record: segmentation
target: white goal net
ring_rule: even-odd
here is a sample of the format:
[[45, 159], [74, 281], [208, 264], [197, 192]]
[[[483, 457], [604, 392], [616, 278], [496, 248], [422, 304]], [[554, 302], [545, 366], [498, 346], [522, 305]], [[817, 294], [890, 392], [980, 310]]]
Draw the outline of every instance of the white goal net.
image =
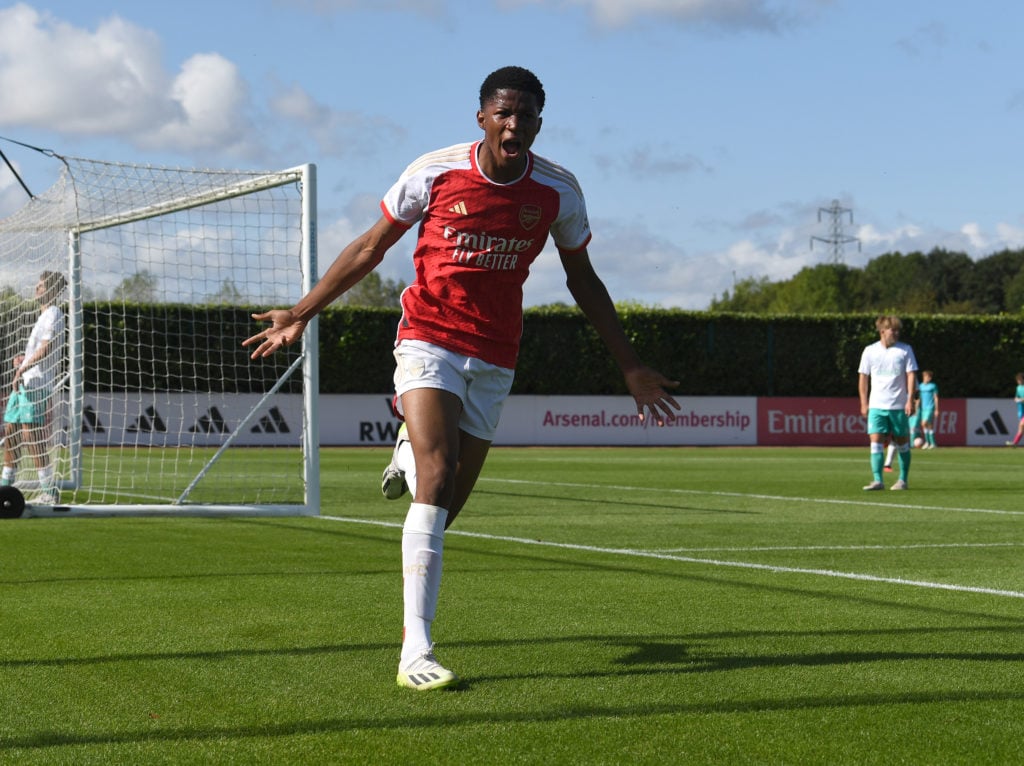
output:
[[[259, 329], [251, 313], [294, 303], [316, 280], [314, 165], [270, 172], [181, 169], [106, 162], [54, 155], [63, 164], [60, 178], [49, 190], [0, 223], [0, 383], [5, 402], [11, 393], [16, 361], [23, 355], [41, 310], [38, 284], [55, 273], [63, 275], [67, 287], [55, 301], [64, 323], [63, 344], [47, 371], [49, 395], [28, 393], [44, 401], [45, 423], [39, 427], [4, 423], [5, 445], [16, 462], [15, 486], [23, 492], [34, 515], [95, 513], [270, 514], [318, 513], [319, 507], [316, 412], [317, 376], [317, 326], [312, 321], [301, 344], [259, 362], [240, 343]], [[48, 471], [53, 473], [58, 499], [47, 498]]]

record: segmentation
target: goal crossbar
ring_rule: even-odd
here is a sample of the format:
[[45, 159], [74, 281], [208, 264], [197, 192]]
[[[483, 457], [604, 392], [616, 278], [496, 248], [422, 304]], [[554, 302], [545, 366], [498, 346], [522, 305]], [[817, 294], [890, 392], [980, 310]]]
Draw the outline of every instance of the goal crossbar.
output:
[[254, 178], [200, 194], [176, 197], [135, 210], [124, 212], [93, 220], [79, 221], [72, 231], [83, 233], [153, 218], [170, 213], [203, 206], [240, 197], [260, 191], [303, 181], [304, 168], [294, 168], [274, 174]]

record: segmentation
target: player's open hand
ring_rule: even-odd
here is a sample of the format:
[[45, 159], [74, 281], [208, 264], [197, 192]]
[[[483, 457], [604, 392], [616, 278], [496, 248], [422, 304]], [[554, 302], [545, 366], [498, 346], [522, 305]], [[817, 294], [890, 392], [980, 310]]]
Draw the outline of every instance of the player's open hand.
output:
[[282, 347], [290, 345], [300, 339], [307, 323], [295, 319], [290, 310], [273, 310], [259, 314], [253, 314], [252, 318], [258, 321], [271, 321], [271, 326], [252, 336], [242, 342], [243, 347], [258, 344], [251, 355], [252, 359], [269, 356]]
[[667, 392], [667, 388], [679, 386], [679, 382], [668, 379], [660, 373], [644, 365], [633, 369], [625, 374], [626, 385], [636, 402], [638, 414], [642, 420], [646, 421], [649, 415], [659, 426], [664, 426], [666, 417], [671, 417], [681, 408], [678, 402]]

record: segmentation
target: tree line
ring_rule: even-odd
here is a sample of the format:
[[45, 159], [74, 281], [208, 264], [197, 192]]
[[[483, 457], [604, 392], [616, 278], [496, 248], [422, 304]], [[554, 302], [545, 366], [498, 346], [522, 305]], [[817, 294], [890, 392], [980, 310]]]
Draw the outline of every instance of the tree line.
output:
[[[343, 305], [379, 308], [400, 308], [400, 296], [406, 285], [401, 280], [384, 279], [376, 272], [371, 272], [352, 288], [333, 303]], [[146, 269], [125, 277], [114, 287], [109, 296], [83, 285], [83, 301], [94, 302], [109, 299], [128, 303], [152, 304], [161, 302], [159, 276]], [[229, 277], [222, 281], [218, 290], [205, 296], [202, 302], [208, 305], [223, 306], [238, 306], [259, 304], [260, 296], [244, 295]]]
[[765, 314], [799, 314], [896, 312], [907, 314], [1024, 314], [1024, 249], [1006, 249], [974, 261], [965, 253], [936, 248], [927, 253], [888, 253], [872, 259], [862, 269], [834, 263], [805, 267], [788, 280], [772, 282], [766, 276], [739, 280], [730, 291], [711, 301], [708, 311]]

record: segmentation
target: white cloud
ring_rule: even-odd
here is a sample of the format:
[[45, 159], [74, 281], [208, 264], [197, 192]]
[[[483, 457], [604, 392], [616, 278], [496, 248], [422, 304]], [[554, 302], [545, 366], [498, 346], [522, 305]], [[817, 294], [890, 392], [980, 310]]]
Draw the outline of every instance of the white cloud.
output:
[[318, 101], [304, 88], [296, 83], [286, 87], [280, 88], [270, 101], [271, 112], [278, 117], [298, 124], [316, 142], [318, 154], [334, 157], [369, 155], [386, 146], [391, 145], [403, 136], [404, 130], [388, 120], [370, 117], [360, 112], [336, 110]]
[[318, 264], [321, 276], [325, 273], [339, 252], [367, 229], [367, 225], [346, 214], [331, 221], [318, 226], [317, 236]]
[[[338, 216], [320, 223], [317, 234], [318, 264], [320, 275], [324, 274], [344, 247], [369, 228], [380, 217], [379, 196], [365, 194], [356, 197]], [[414, 279], [412, 252], [415, 242], [415, 231], [406, 234], [387, 254], [376, 270], [382, 278], [409, 283]]]
[[235, 64], [215, 53], [197, 54], [188, 59], [175, 77], [161, 66], [161, 42], [157, 34], [114, 16], [99, 23], [94, 31], [76, 27], [22, 3], [0, 10], [0, 125], [57, 131], [74, 136], [119, 136], [145, 148], [184, 151], [218, 150], [243, 155], [254, 141], [246, 118], [249, 91]]
[[628, 153], [595, 154], [594, 164], [608, 174], [615, 174], [646, 178], [676, 176], [686, 176], [698, 173], [707, 174], [714, 172], [713, 167], [699, 157], [689, 152], [682, 152], [670, 145], [664, 145], [656, 148], [646, 145], [633, 147]]
[[961, 228], [961, 232], [974, 249], [979, 250], [988, 247], [988, 243], [986, 239], [983, 235], [979, 226], [975, 223], [966, 223]]
[[871, 225], [860, 226], [856, 231], [863, 244], [865, 252], [871, 254], [863, 260], [889, 252], [909, 253], [914, 252], [927, 253], [936, 248], [965, 253], [973, 259], [984, 258], [1004, 249], [1018, 249], [1024, 247], [1024, 229], [1005, 223], [997, 223], [989, 230], [975, 222], [966, 222], [956, 230], [931, 229], [915, 224], [905, 224], [889, 230], [880, 230]]
[[768, 10], [768, 4], [762, 0], [632, 0], [628, 3], [617, 0], [573, 0], [578, 4], [586, 6], [602, 24], [613, 27], [620, 26], [638, 16], [665, 16], [685, 22], [709, 22], [719, 24], [735, 24], [741, 26], [766, 27], [774, 24], [773, 14]]
[[24, 205], [27, 201], [27, 197], [24, 191], [10, 172], [5, 166], [0, 166], [0, 218], [6, 217]]
[[765, 277], [774, 282], [787, 280], [804, 268], [827, 262], [828, 254], [811, 250], [809, 241], [788, 228], [780, 234], [776, 242], [769, 245], [763, 245], [747, 240], [736, 242], [717, 258], [721, 264], [721, 272], [730, 274], [731, 279], [728, 285], [719, 280], [717, 295], [730, 288], [737, 281], [748, 279], [759, 279]]
[[[610, 220], [595, 221], [596, 238], [588, 249], [592, 263], [614, 301], [636, 301], [644, 304], [694, 309], [707, 307], [713, 297], [727, 287], [731, 279], [727, 265], [714, 255], [693, 256], [677, 244], [651, 234], [641, 225], [616, 223]], [[557, 252], [549, 246], [534, 263], [524, 291], [525, 301], [529, 306], [560, 302], [572, 304], [572, 298], [565, 285], [565, 278]]]
[[247, 114], [249, 107], [248, 88], [236, 65], [218, 54], [198, 54], [191, 57], [183, 64], [181, 73], [175, 78], [167, 96], [177, 107], [175, 117], [142, 132], [138, 140], [143, 146], [188, 152], [221, 151], [240, 156], [251, 155], [255, 150], [256, 141], [250, 129]]
[[869, 223], [858, 227], [856, 233], [864, 248], [869, 251], [878, 253], [899, 251], [906, 252], [903, 248], [909, 243], [921, 241], [925, 233], [921, 227], [913, 224], [909, 224], [887, 231], [881, 231]]
[[427, 16], [437, 16], [443, 14], [446, 5], [444, 0], [275, 0], [275, 5], [287, 8], [296, 8], [323, 14], [329, 14], [360, 10], [391, 11], [400, 12], [405, 11], [418, 13]]
[[994, 231], [990, 233], [985, 231], [982, 226], [974, 222], [969, 222], [960, 227], [959, 237], [954, 235], [950, 237], [951, 244], [945, 245], [949, 250], [959, 244], [959, 249], [964, 251], [973, 257], [984, 257], [1005, 249], [1019, 249], [1024, 247], [1024, 229], [1005, 223], [998, 223], [993, 227]]
[[997, 241], [1001, 243], [1001, 247], [1016, 249], [1024, 247], [1024, 228], [1019, 227], [1004, 223], [996, 224]]
[[49, 15], [43, 15], [27, 5], [18, 4], [0, 11], [0, 122], [4, 124], [65, 131], [89, 135], [126, 133], [172, 116], [177, 105], [162, 95], [169, 81], [160, 64], [160, 44], [156, 36], [115, 17], [101, 23], [94, 32], [76, 28]]
[[708, 25], [723, 29], [775, 31], [794, 23], [814, 8], [832, 4], [835, 0], [797, 0], [793, 2], [780, 2], [776, 0], [560, 0], [556, 3], [546, 0], [497, 0], [499, 6], [510, 7], [527, 4], [556, 4], [562, 6], [581, 6], [601, 27], [614, 28], [621, 27], [642, 18], [659, 18], [673, 20], [683, 24]]

